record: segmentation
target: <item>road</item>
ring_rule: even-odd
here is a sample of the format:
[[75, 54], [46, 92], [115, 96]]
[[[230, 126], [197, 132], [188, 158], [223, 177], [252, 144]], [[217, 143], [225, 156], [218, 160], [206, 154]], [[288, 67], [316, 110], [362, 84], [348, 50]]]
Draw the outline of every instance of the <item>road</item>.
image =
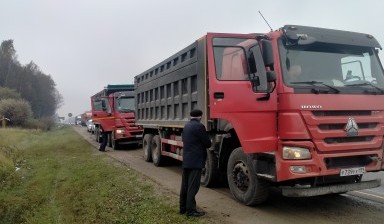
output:
[[[245, 206], [235, 201], [227, 188], [201, 188], [196, 199], [199, 207], [208, 213], [203, 219], [209, 223], [237, 223], [241, 224], [256, 223], [293, 223], [297, 224], [304, 223], [318, 224], [325, 223], [384, 223], [384, 188], [383, 184], [380, 188], [350, 192], [346, 194], [314, 197], [308, 198], [290, 198], [284, 197], [277, 191], [272, 190], [271, 195], [267, 203], [254, 207]], [[165, 167], [156, 167], [151, 163], [145, 162], [143, 158], [143, 153], [141, 149], [135, 149], [115, 150], [108, 148], [105, 154], [123, 163], [142, 174], [147, 178], [157, 183], [158, 191], [172, 194], [173, 200], [177, 200], [181, 181], [181, 169], [180, 164], [176, 162]], [[75, 126], [74, 129], [95, 147], [96, 154], [98, 145], [94, 140], [93, 135], [87, 132], [86, 128]], [[384, 172], [379, 172], [374, 174], [367, 174], [365, 178], [371, 178], [380, 177], [384, 182]]]

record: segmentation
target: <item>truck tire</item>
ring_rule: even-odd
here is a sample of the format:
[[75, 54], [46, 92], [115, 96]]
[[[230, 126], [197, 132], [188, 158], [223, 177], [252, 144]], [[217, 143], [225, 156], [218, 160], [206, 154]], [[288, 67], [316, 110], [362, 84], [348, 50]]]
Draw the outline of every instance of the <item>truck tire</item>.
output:
[[151, 134], [145, 134], [143, 138], [143, 143], [144, 159], [145, 161], [150, 162], [152, 161], [152, 143], [153, 135]]
[[212, 187], [217, 185], [218, 183], [219, 177], [219, 173], [217, 169], [217, 159], [213, 151], [207, 149], [207, 159], [205, 165], [205, 166], [202, 171], [201, 180], [200, 182], [202, 186], [207, 187]]
[[155, 135], [152, 140], [152, 160], [154, 165], [157, 166], [161, 166], [163, 163], [164, 158], [161, 154], [161, 144], [160, 137], [159, 135]]
[[228, 161], [227, 170], [228, 185], [233, 196], [239, 201], [244, 204], [249, 206], [254, 205], [260, 204], [266, 201], [268, 197], [269, 191], [269, 183], [265, 180], [258, 178], [254, 169], [252, 162], [252, 158], [243, 153], [242, 147], [237, 147], [231, 154]]
[[115, 140], [115, 137], [114, 132], [113, 130], [110, 136], [111, 136], [110, 143], [111, 141], [111, 146], [114, 150], [118, 150], [120, 147], [119, 148], [119, 144], [118, 140]]

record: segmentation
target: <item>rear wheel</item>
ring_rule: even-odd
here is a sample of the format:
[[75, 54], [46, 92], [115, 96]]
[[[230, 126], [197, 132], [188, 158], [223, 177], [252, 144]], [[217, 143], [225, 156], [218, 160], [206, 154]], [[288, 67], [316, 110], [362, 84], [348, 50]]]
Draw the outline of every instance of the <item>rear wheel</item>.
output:
[[252, 158], [243, 153], [242, 147], [238, 147], [231, 154], [228, 161], [227, 172], [228, 184], [232, 194], [237, 200], [246, 205], [253, 205], [260, 204], [266, 201], [268, 197], [269, 191], [269, 183], [265, 180], [258, 178], [254, 169], [252, 162]]
[[210, 187], [215, 186], [218, 182], [219, 177], [219, 173], [217, 169], [217, 159], [213, 151], [207, 149], [207, 159], [205, 165], [205, 166], [202, 170], [201, 181], [200, 181], [202, 186], [206, 187]]
[[152, 161], [152, 143], [153, 135], [151, 134], [145, 134], [143, 138], [143, 143], [144, 159], [145, 161], [150, 162]]
[[152, 159], [155, 166], [161, 166], [163, 162], [164, 158], [161, 154], [161, 144], [160, 137], [159, 135], [155, 135], [152, 140]]

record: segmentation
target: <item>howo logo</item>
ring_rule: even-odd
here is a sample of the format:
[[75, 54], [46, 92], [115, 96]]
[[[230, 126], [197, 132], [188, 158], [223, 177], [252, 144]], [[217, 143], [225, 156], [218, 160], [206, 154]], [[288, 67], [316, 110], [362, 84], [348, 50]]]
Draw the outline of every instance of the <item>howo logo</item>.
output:
[[354, 118], [350, 117], [348, 120], [346, 125], [344, 129], [347, 133], [347, 136], [358, 136], [358, 129], [359, 129], [357, 124]]
[[322, 109], [322, 106], [320, 105], [301, 105], [301, 109]]

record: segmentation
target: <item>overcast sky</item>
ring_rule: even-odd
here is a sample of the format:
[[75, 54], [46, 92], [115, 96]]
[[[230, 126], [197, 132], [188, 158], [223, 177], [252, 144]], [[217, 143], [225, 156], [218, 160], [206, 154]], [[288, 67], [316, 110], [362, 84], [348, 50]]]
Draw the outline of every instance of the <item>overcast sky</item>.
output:
[[[90, 97], [108, 84], [133, 84], [133, 77], [177, 52], [208, 32], [248, 33], [268, 32], [269, 28], [258, 13], [260, 10], [274, 30], [288, 24], [303, 25], [345, 30], [372, 34], [384, 47], [384, 0], [323, 0], [319, 1], [303, 0], [275, 0], [271, 1], [249, 0], [86, 0], [0, 0], [0, 41], [12, 39], [20, 62], [24, 65], [33, 60], [45, 74], [51, 75], [64, 99], [64, 105], [58, 110], [59, 116], [65, 116], [69, 113], [76, 115], [90, 109]], [[383, 61], [383, 51], [379, 54]]]

